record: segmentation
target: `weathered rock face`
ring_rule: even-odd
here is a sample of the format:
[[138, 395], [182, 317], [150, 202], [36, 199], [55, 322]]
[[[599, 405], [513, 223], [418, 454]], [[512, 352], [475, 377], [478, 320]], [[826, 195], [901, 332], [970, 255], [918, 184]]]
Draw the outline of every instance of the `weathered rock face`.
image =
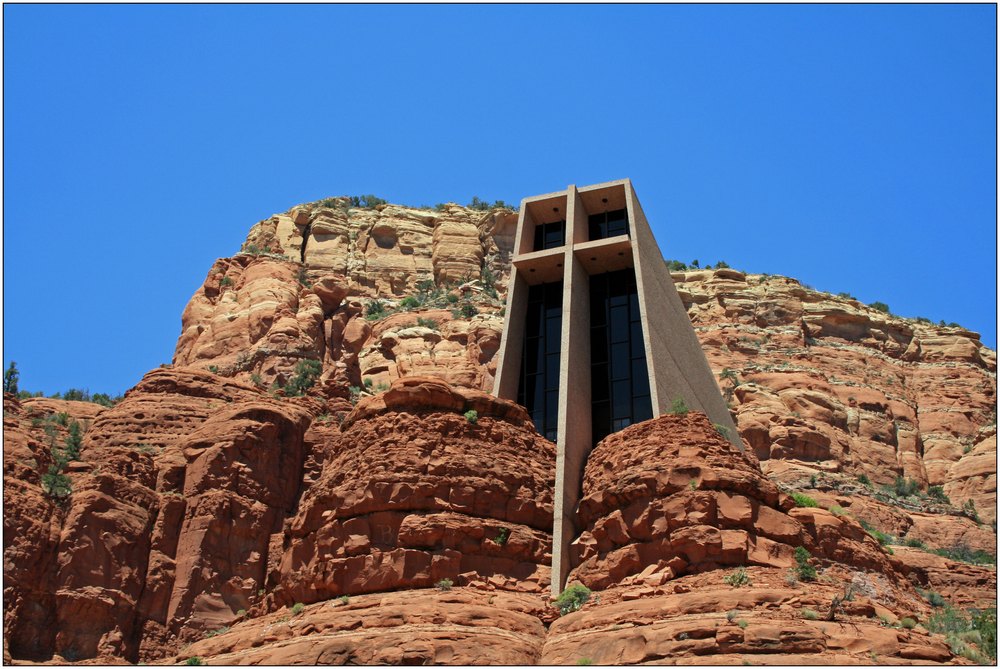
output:
[[893, 572], [884, 550], [855, 522], [818, 508], [799, 508], [762, 474], [755, 460], [736, 451], [703, 414], [691, 412], [684, 416], [668, 415], [627, 428], [604, 439], [589, 456], [583, 480], [583, 496], [578, 508], [578, 526], [585, 528], [573, 544], [573, 561], [578, 565], [569, 576], [596, 590], [624, 583], [661, 585], [683, 574], [743, 565], [789, 568], [794, 566], [793, 549], [802, 545], [815, 556], [889, 575]]
[[299, 206], [260, 222], [251, 229], [244, 248], [283, 254], [306, 265], [310, 271], [324, 271], [346, 277], [350, 284], [360, 292], [354, 294], [389, 296], [413, 293], [418, 282], [431, 279], [440, 284], [463, 281], [479, 277], [484, 263], [497, 274], [508, 271], [517, 219], [517, 213], [501, 209], [484, 212], [449, 204], [439, 211], [391, 205], [368, 208], [349, 207], [345, 199]]
[[[248, 606], [264, 579], [269, 533], [276, 530], [295, 504], [302, 478], [303, 435], [311, 413], [295, 402], [274, 400], [253, 389], [204, 372], [161, 370], [150, 372], [116, 407], [100, 412], [85, 435], [80, 460], [67, 466], [73, 492], [59, 512], [32, 490], [16, 496], [37, 505], [36, 519], [50, 518], [48, 532], [39, 526], [30, 543], [40, 548], [31, 573], [41, 574], [33, 617], [46, 623], [33, 630], [14, 631], [9, 643], [12, 655], [25, 657], [20, 645], [29, 646], [35, 656], [56, 653], [68, 660], [100, 656], [132, 659], [235, 618], [235, 610]], [[24, 568], [17, 551], [32, 548], [16, 542], [4, 552], [15, 573]], [[10, 457], [5, 447], [5, 467]]]
[[[412, 377], [396, 382], [389, 391], [362, 401], [343, 423], [343, 432], [327, 442], [322, 474], [302, 500], [283, 537], [283, 554], [268, 580], [267, 608], [298, 602], [309, 603], [346, 595], [430, 586], [445, 578], [462, 585], [481, 581], [512, 591], [541, 592], [548, 586], [551, 558], [552, 502], [555, 458], [553, 445], [536, 434], [525, 411], [516, 404], [474, 391], [454, 389], [436, 379]], [[462, 414], [475, 411], [474, 422]]]
[[546, 633], [542, 620], [551, 610], [540, 596], [476, 588], [457, 588], [447, 592], [423, 589], [354, 596], [305, 606], [298, 616], [286, 609], [235, 624], [229, 632], [193, 644], [170, 663], [184, 662], [191, 657], [206, 658], [212, 664], [295, 665], [335, 664], [384, 665], [525, 665], [537, 662]]
[[[598, 664], [666, 664], [703, 665], [742, 664], [777, 665], [928, 664], [953, 663], [956, 659], [943, 639], [918, 627], [912, 630], [887, 628], [879, 616], [892, 623], [900, 617], [925, 613], [923, 606], [882, 576], [830, 566], [819, 582], [788, 585], [783, 570], [755, 566], [745, 570], [749, 583], [735, 588], [722, 580], [731, 573], [719, 570], [685, 576], [652, 592], [648, 586], [624, 586], [600, 593], [600, 602], [590, 601], [583, 609], [558, 619], [550, 626], [539, 662], [548, 665], [589, 663]], [[847, 583], [855, 586], [851, 600], [840, 601]], [[829, 611], [837, 601], [832, 620]]]
[[[996, 551], [996, 356], [973, 333], [891, 317], [854, 301], [807, 289], [791, 279], [720, 270], [673, 274], [709, 361], [727, 395], [749, 453], [741, 456], [699, 415], [661, 417], [609, 437], [593, 451], [584, 479], [573, 578], [601, 591], [582, 610], [559, 619], [548, 603], [555, 447], [536, 434], [522, 408], [478, 392], [492, 389], [516, 215], [506, 210], [480, 212], [452, 205], [433, 211], [386, 205], [361, 210], [338, 199], [296, 207], [253, 226], [240, 254], [217, 261], [185, 310], [173, 368], [152, 371], [112, 410], [86, 403], [4, 397], [4, 660], [156, 660], [181, 651], [222, 663], [507, 663], [755, 662], [785, 663], [956, 662], [939, 635], [885, 627], [878, 619], [926, 618], [930, 611], [912, 586], [938, 591], [956, 606], [985, 606], [995, 601], [996, 572], [899, 545], [892, 556], [859, 526], [861, 520], [901, 540]], [[65, 467], [74, 492], [62, 503], [45, 493], [42, 480], [73, 419], [85, 430], [81, 459]], [[322, 375], [307, 397], [275, 397], [263, 388], [289, 383], [302, 360], [319, 361]], [[951, 499], [890, 495], [879, 488], [901, 475], [938, 487]], [[794, 547], [810, 550], [821, 579], [806, 585], [788, 579]], [[803, 490], [823, 508], [796, 508], [786, 493]], [[743, 564], [752, 584], [738, 588], [722, 580]], [[444, 578], [456, 583], [448, 593], [431, 587]], [[853, 599], [833, 604], [851, 582]], [[307, 605], [300, 616], [285, 609], [298, 602]]]
[[801, 463], [805, 478], [821, 472], [843, 475], [844, 482], [865, 474], [876, 484], [890, 484], [897, 475], [915, 479], [923, 487], [940, 484], [957, 508], [972, 500], [984, 522], [995, 521], [996, 494], [995, 439], [996, 403], [996, 352], [983, 346], [975, 333], [889, 316], [851, 299], [807, 289], [793, 279], [725, 270], [673, 273], [674, 279], [711, 364], [718, 375], [727, 368], [735, 372], [738, 385], [722, 379], [719, 384], [731, 394], [739, 431], [755, 450], [767, 474], [778, 461]]

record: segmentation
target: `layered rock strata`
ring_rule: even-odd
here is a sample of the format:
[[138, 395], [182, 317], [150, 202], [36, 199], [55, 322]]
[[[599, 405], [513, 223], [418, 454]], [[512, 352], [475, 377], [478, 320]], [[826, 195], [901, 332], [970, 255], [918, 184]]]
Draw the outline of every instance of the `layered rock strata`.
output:
[[526, 413], [516, 404], [473, 391], [455, 389], [433, 378], [410, 377], [395, 383], [389, 391], [361, 401], [328, 445], [321, 477], [304, 496], [284, 535], [275, 537], [284, 546], [280, 561], [271, 572], [276, 587], [267, 597], [268, 606], [313, 602], [345, 595], [430, 586], [445, 579], [461, 585], [482, 580], [500, 588], [526, 592], [543, 592], [550, 580], [554, 446], [536, 434]]

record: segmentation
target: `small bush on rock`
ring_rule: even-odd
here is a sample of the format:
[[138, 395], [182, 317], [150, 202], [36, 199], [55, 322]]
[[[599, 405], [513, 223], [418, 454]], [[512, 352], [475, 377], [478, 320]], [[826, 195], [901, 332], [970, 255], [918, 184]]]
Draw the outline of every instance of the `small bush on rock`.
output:
[[689, 409], [685, 401], [682, 397], [677, 397], [672, 401], [670, 413], [677, 415], [683, 416], [688, 413]]
[[467, 421], [471, 424], [476, 424], [478, 420], [478, 413], [476, 410], [470, 409], [463, 414]]
[[560, 609], [560, 615], [563, 615], [580, 610], [583, 606], [590, 598], [591, 594], [591, 590], [585, 586], [577, 583], [569, 586], [556, 598], [555, 605]]
[[794, 556], [797, 566], [795, 569], [796, 575], [801, 581], [815, 581], [817, 576], [816, 568], [808, 563], [812, 556], [805, 548], [800, 546], [795, 549]]
[[300, 602], [296, 602], [291, 608], [292, 615], [299, 615], [304, 609], [304, 604]]
[[793, 491], [792, 496], [794, 500], [799, 507], [805, 507], [818, 508], [819, 506], [817, 502], [811, 497], [802, 493], [794, 492]]
[[441, 591], [449, 591], [453, 586], [453, 580], [445, 578], [438, 581], [434, 586]]
[[726, 575], [723, 580], [726, 584], [737, 588], [750, 585], [751, 584], [751, 580], [744, 567], [740, 567]]

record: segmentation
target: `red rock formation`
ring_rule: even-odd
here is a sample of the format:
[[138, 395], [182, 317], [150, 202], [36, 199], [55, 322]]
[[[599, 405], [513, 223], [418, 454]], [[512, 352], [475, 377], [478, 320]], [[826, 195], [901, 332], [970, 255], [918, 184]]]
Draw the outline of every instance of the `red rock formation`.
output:
[[[482, 581], [507, 589], [540, 593], [548, 585], [551, 556], [552, 498], [555, 460], [553, 445], [537, 435], [522, 407], [480, 392], [456, 389], [432, 378], [412, 377], [396, 382], [389, 391], [363, 401], [342, 423], [343, 434], [331, 435], [321, 476], [304, 497], [283, 538], [284, 553], [269, 578], [268, 608], [298, 602], [308, 603], [345, 595], [430, 586], [444, 578], [460, 584]], [[474, 422], [462, 414], [476, 412]]]
[[792, 508], [796, 505], [762, 474], [752, 455], [739, 454], [702, 413], [690, 412], [684, 416], [668, 415], [629, 427], [604, 439], [591, 453], [584, 473], [583, 494], [578, 511], [578, 525], [584, 529], [573, 545], [573, 562], [578, 565], [569, 576], [592, 588], [603, 589], [622, 583], [664, 584], [679, 575], [741, 565], [757, 565], [781, 568], [793, 567], [793, 549], [804, 545], [814, 556], [891, 575], [893, 571], [883, 550], [856, 522], [816, 508]]
[[[885, 315], [850, 299], [809, 290], [794, 280], [718, 269], [673, 275], [709, 359], [721, 382], [751, 453], [740, 457], [701, 416], [666, 416], [613, 435], [595, 449], [587, 466], [573, 577], [601, 591], [583, 610], [559, 619], [546, 603], [551, 545], [554, 447], [535, 433], [522, 409], [479, 392], [492, 386], [515, 218], [509, 211], [477, 212], [451, 204], [436, 212], [386, 205], [361, 210], [336, 199], [295, 208], [254, 225], [240, 254], [217, 261], [185, 311], [173, 369], [153, 370], [111, 410], [87, 403], [5, 397], [4, 637], [6, 660], [155, 660], [196, 642], [177, 659], [199, 654], [219, 662], [511, 663], [636, 662], [894, 663], [955, 661], [939, 636], [884, 626], [904, 615], [924, 620], [930, 611], [912, 586], [938, 591], [957, 606], [983, 606], [996, 599], [995, 569], [957, 563], [914, 548], [884, 549], [858, 525], [860, 520], [894, 537], [940, 549], [960, 544], [996, 552], [996, 356], [973, 333]], [[81, 460], [65, 467], [74, 492], [62, 503], [44, 493], [42, 481], [72, 419], [85, 429]], [[323, 373], [308, 397], [273, 397], [262, 388], [289, 383], [300, 360], [320, 361]], [[942, 487], [951, 504], [938, 497], [896, 497], [881, 489], [900, 476]], [[821, 578], [807, 586], [786, 579], [795, 546], [809, 549]], [[752, 586], [736, 588], [722, 580], [744, 564]], [[786, 492], [811, 494], [822, 508], [795, 508]], [[855, 597], [825, 619], [845, 583], [853, 583]], [[366, 317], [376, 296], [388, 307], [386, 315]], [[431, 588], [444, 577], [457, 584], [449, 593]], [[308, 603], [299, 617], [281, 607]]]

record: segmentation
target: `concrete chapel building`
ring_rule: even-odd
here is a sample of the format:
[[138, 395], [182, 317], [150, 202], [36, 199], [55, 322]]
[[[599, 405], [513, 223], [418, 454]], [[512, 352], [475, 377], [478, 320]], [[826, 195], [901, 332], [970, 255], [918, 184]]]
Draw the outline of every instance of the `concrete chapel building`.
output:
[[668, 413], [673, 402], [680, 397], [690, 409], [705, 412], [713, 422], [728, 428], [730, 441], [742, 450], [741, 440], [630, 182], [626, 179], [525, 198], [521, 203], [506, 304], [506, 316], [493, 394], [519, 403], [527, 409], [540, 433], [557, 444], [554, 512], [552, 593], [559, 594], [569, 570], [569, 546], [577, 532], [573, 519], [587, 455], [599, 440], [632, 424]]

